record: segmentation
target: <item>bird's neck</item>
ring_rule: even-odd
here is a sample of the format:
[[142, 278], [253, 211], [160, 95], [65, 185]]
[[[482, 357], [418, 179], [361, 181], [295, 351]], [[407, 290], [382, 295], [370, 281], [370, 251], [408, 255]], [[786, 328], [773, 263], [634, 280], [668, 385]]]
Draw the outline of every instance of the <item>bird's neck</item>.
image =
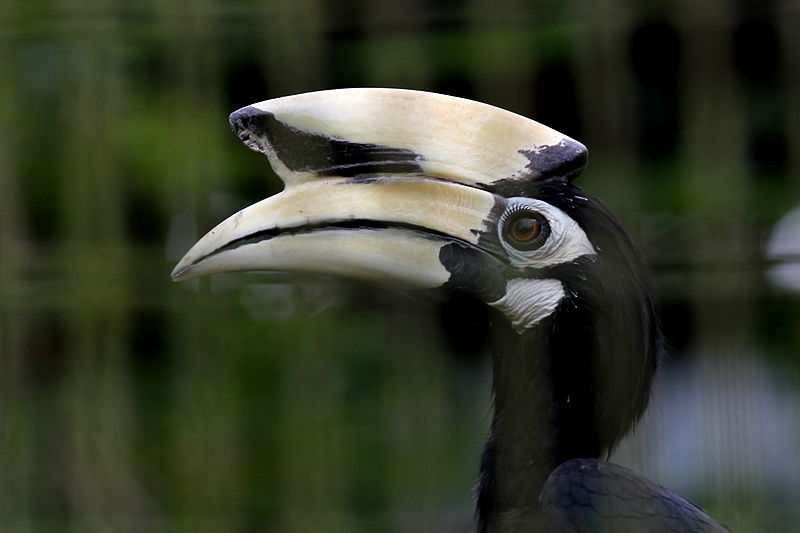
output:
[[[477, 491], [477, 517], [480, 532], [535, 531], [541, 524], [539, 496], [548, 476], [557, 465], [572, 457], [592, 457], [600, 452], [591, 440], [592, 430], [576, 429], [575, 425], [581, 423], [580, 416], [574, 420], [571, 413], [575, 406], [569, 404], [559, 380], [557, 364], [555, 364], [543, 331], [532, 331], [521, 336], [504, 334], [495, 340], [492, 352], [494, 399], [494, 410], [490, 437], [484, 451]], [[584, 434], [580, 437], [576, 439], [576, 431]]]

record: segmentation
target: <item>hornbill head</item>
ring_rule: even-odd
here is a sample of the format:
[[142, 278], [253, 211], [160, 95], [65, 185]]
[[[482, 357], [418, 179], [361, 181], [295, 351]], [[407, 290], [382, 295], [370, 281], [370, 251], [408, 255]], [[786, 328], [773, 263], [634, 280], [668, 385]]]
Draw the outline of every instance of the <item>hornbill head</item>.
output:
[[[599, 201], [571, 184], [587, 163], [584, 145], [525, 117], [482, 103], [432, 93], [393, 89], [343, 89], [296, 95], [258, 103], [236, 111], [229, 118], [234, 131], [249, 148], [264, 153], [285, 184], [285, 191], [248, 207], [220, 223], [191, 248], [171, 273], [175, 281], [218, 272], [249, 270], [291, 271], [338, 276], [395, 287], [468, 291], [487, 304], [500, 347], [515, 358], [548, 358], [545, 366], [557, 429], [555, 464], [568, 457], [596, 457], [610, 450], [641, 414], [646, 406], [658, 348], [658, 328], [645, 265], [616, 218]], [[515, 371], [495, 355], [495, 374]]]

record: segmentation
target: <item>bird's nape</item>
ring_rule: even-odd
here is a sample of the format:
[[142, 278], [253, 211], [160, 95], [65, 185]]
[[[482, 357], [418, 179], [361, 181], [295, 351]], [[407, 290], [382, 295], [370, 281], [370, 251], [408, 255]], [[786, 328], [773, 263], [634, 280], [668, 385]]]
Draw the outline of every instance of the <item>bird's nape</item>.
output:
[[234, 214], [199, 240], [173, 270], [173, 279], [237, 270], [274, 270], [326, 274], [394, 287], [466, 292], [484, 303], [492, 353], [494, 411], [491, 433], [483, 454], [477, 489], [477, 519], [479, 532], [534, 531], [724, 531], [721, 525], [678, 496], [626, 470], [601, 461], [638, 420], [647, 405], [661, 347], [661, 339], [652, 288], [644, 261], [617, 219], [596, 199], [571, 184], [586, 164], [586, 149], [580, 143], [527, 118], [481, 103], [437, 94], [396, 89], [344, 89], [284, 97], [248, 106], [230, 115], [234, 131], [251, 149], [264, 153], [286, 186], [285, 191]]

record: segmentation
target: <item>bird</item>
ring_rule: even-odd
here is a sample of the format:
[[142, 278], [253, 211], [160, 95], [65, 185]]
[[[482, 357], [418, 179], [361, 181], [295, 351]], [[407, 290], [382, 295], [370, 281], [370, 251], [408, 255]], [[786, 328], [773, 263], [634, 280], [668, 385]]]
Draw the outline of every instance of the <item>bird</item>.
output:
[[453, 96], [407, 89], [354, 88], [325, 90], [281, 97], [243, 107], [230, 115], [231, 128], [247, 147], [266, 156], [285, 189], [230, 216], [199, 239], [172, 271], [174, 281], [221, 272], [261, 270], [334, 276], [404, 291], [411, 289], [467, 294], [479, 300], [485, 311], [492, 371], [493, 415], [475, 486], [475, 528], [480, 533], [535, 532], [720, 532], [729, 530], [691, 502], [624, 467], [608, 462], [609, 454], [645, 413], [655, 373], [664, 349], [652, 282], [644, 259], [615, 215], [600, 200], [572, 183], [588, 164], [585, 145], [527, 117], [484, 103]]

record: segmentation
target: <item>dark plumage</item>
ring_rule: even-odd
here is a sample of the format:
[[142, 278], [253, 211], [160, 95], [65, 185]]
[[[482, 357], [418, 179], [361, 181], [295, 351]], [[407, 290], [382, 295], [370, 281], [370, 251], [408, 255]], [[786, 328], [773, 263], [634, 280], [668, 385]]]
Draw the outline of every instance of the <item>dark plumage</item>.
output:
[[621, 533], [653, 532], [676, 533], [709, 533], [721, 531], [720, 525], [699, 508], [677, 495], [621, 466], [594, 459], [571, 459], [558, 466], [550, 475], [540, 496], [540, 501], [552, 531], [576, 533], [590, 531]]
[[483, 455], [477, 493], [478, 531], [665, 531], [722, 531], [721, 527], [691, 503], [624, 468], [602, 461], [645, 411], [662, 344], [653, 293], [645, 263], [617, 219], [596, 199], [563, 180], [538, 183], [528, 194], [558, 207], [579, 222], [599, 254], [527, 274], [562, 280], [568, 294], [556, 311], [533, 329], [518, 336], [499, 315], [492, 319], [493, 390], [495, 395], [493, 428]]
[[400, 287], [466, 292], [485, 304], [493, 367], [494, 414], [476, 488], [476, 516], [479, 533], [536, 532], [707, 532], [727, 530], [692, 504], [624, 468], [602, 461], [645, 412], [662, 344], [652, 287], [645, 263], [617, 219], [598, 200], [570, 184], [587, 163], [585, 146], [533, 121], [484, 104], [436, 94], [393, 89], [345, 89], [287, 97], [248, 106], [230, 116], [234, 131], [249, 147], [267, 155], [287, 190], [237, 213], [213, 229], [190, 250], [173, 271], [174, 280], [223, 271], [260, 269], [314, 272]]

